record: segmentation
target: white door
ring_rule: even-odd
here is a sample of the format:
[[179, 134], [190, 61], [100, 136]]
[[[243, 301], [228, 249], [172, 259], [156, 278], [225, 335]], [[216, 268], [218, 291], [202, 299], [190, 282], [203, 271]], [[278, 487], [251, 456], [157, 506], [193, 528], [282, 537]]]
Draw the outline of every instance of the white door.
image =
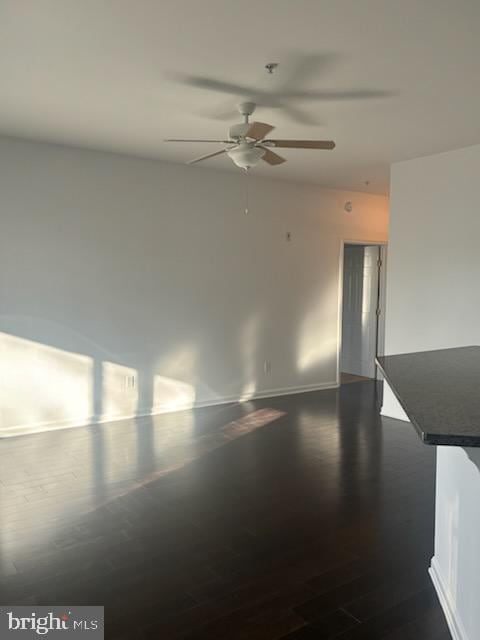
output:
[[344, 254], [342, 333], [341, 371], [346, 373], [375, 378], [375, 358], [377, 323], [376, 313], [378, 294], [378, 268], [379, 248], [375, 246], [365, 246], [345, 245]]

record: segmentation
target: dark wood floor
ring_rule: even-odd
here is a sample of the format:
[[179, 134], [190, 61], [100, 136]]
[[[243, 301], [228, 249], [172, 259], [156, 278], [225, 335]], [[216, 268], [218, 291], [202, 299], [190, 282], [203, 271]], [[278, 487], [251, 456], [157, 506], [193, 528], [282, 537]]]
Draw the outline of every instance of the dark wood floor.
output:
[[435, 448], [423, 446], [410, 426], [379, 417], [375, 382], [362, 382], [331, 390], [200, 410], [101, 426], [53, 432], [0, 441], [0, 572], [0, 604], [98, 604], [106, 607], [106, 638], [120, 639], [292, 639], [445, 640], [450, 637], [426, 570], [433, 550], [434, 470]]

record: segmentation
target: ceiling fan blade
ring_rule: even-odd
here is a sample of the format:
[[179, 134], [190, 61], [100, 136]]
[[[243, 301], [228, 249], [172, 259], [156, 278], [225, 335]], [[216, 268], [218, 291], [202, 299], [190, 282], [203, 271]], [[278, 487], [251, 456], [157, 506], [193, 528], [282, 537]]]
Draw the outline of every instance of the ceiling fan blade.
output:
[[281, 108], [288, 116], [293, 122], [308, 125], [319, 126], [324, 124], [317, 116], [317, 114], [310, 113], [298, 107], [293, 107], [290, 103], [285, 102]]
[[288, 99], [317, 100], [324, 101], [361, 100], [392, 97], [396, 94], [391, 91], [364, 89], [357, 90], [346, 90], [342, 91], [330, 90], [319, 91], [297, 90], [285, 90], [281, 92], [281, 97]]
[[283, 163], [286, 162], [286, 159], [275, 153], [266, 147], [262, 147], [262, 149], [265, 149], [265, 153], [262, 158], [262, 160], [266, 161], [268, 164], [273, 165], [278, 165]]
[[269, 143], [278, 148], [287, 148], [310, 149], [319, 149], [330, 150], [335, 148], [335, 142], [331, 141], [311, 140], [265, 140], [264, 143]]
[[187, 142], [192, 143], [190, 142], [211, 143], [217, 143], [230, 144], [234, 142], [235, 141], [227, 140], [221, 140], [201, 139], [165, 139], [164, 142]]
[[191, 165], [210, 158], [226, 153], [228, 149], [222, 149], [222, 150], [212, 153], [204, 155], [201, 156], [187, 162], [186, 164]]
[[277, 89], [278, 93], [282, 94], [296, 91], [308, 86], [313, 82], [317, 81], [319, 76], [324, 74], [337, 63], [341, 57], [339, 54], [329, 53], [320, 53], [304, 54], [297, 52], [291, 52], [285, 62], [282, 62], [282, 74], [280, 80], [282, 80]]
[[252, 94], [252, 88], [223, 81], [208, 77], [200, 76], [193, 76], [176, 73], [177, 74], [171, 74], [172, 79], [188, 86], [192, 86], [223, 93], [227, 93], [233, 95], [248, 96]]
[[263, 140], [268, 133], [270, 133], [275, 127], [271, 125], [265, 123], [257, 122], [253, 122], [246, 132], [244, 136], [256, 140]]

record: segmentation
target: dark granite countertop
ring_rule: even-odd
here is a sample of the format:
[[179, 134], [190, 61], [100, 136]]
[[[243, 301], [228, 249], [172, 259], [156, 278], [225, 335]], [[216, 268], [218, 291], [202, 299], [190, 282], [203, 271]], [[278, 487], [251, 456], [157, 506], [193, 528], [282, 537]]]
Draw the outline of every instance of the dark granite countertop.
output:
[[480, 346], [465, 347], [378, 357], [377, 362], [389, 385], [425, 444], [441, 445], [452, 445], [472, 447], [480, 447]]

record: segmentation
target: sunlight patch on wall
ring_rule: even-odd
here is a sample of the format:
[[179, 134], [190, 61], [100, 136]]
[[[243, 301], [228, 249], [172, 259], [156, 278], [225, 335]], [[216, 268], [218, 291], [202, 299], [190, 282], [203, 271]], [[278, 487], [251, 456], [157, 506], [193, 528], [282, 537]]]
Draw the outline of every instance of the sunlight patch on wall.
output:
[[178, 346], [155, 363], [155, 370], [168, 378], [179, 379], [189, 379], [194, 375], [197, 364], [197, 349], [194, 344], [187, 343]]
[[254, 313], [246, 322], [242, 329], [239, 341], [239, 348], [242, 358], [244, 382], [241, 390], [239, 396], [240, 401], [246, 401], [250, 399], [254, 396], [257, 389], [258, 361], [258, 348], [261, 317], [259, 313]]
[[244, 384], [239, 397], [239, 402], [246, 402], [252, 399], [255, 395], [256, 390], [256, 386], [255, 382], [251, 381]]
[[336, 363], [337, 353], [337, 339], [329, 338], [325, 340], [320, 332], [315, 339], [304, 339], [302, 345], [299, 350], [300, 351], [297, 362], [297, 367], [299, 371], [306, 371], [328, 362], [332, 364]]
[[187, 409], [193, 408], [195, 402], [195, 390], [192, 385], [184, 382], [163, 376], [155, 375], [153, 382], [153, 400], [152, 413], [159, 413]]
[[[326, 294], [322, 293], [321, 298], [306, 315], [302, 323], [297, 345], [297, 370], [301, 372], [307, 371], [322, 365], [330, 364], [336, 373], [336, 364], [338, 343], [337, 334], [338, 285], [335, 281]], [[336, 311], [334, 316], [332, 310]]]
[[195, 403], [196, 395], [195, 385], [190, 382], [195, 379], [197, 355], [196, 348], [192, 345], [186, 344], [177, 348], [157, 362], [155, 368], [160, 373], [153, 375], [153, 391], [152, 414], [193, 408]]
[[93, 362], [91, 357], [70, 352], [5, 333], [0, 333], [0, 435], [5, 436], [85, 424], [90, 421], [93, 411]]
[[99, 418], [101, 422], [112, 420], [121, 417], [123, 418], [136, 416], [138, 407], [138, 374], [136, 369], [126, 366], [111, 362], [106, 361], [102, 363], [102, 414]]

